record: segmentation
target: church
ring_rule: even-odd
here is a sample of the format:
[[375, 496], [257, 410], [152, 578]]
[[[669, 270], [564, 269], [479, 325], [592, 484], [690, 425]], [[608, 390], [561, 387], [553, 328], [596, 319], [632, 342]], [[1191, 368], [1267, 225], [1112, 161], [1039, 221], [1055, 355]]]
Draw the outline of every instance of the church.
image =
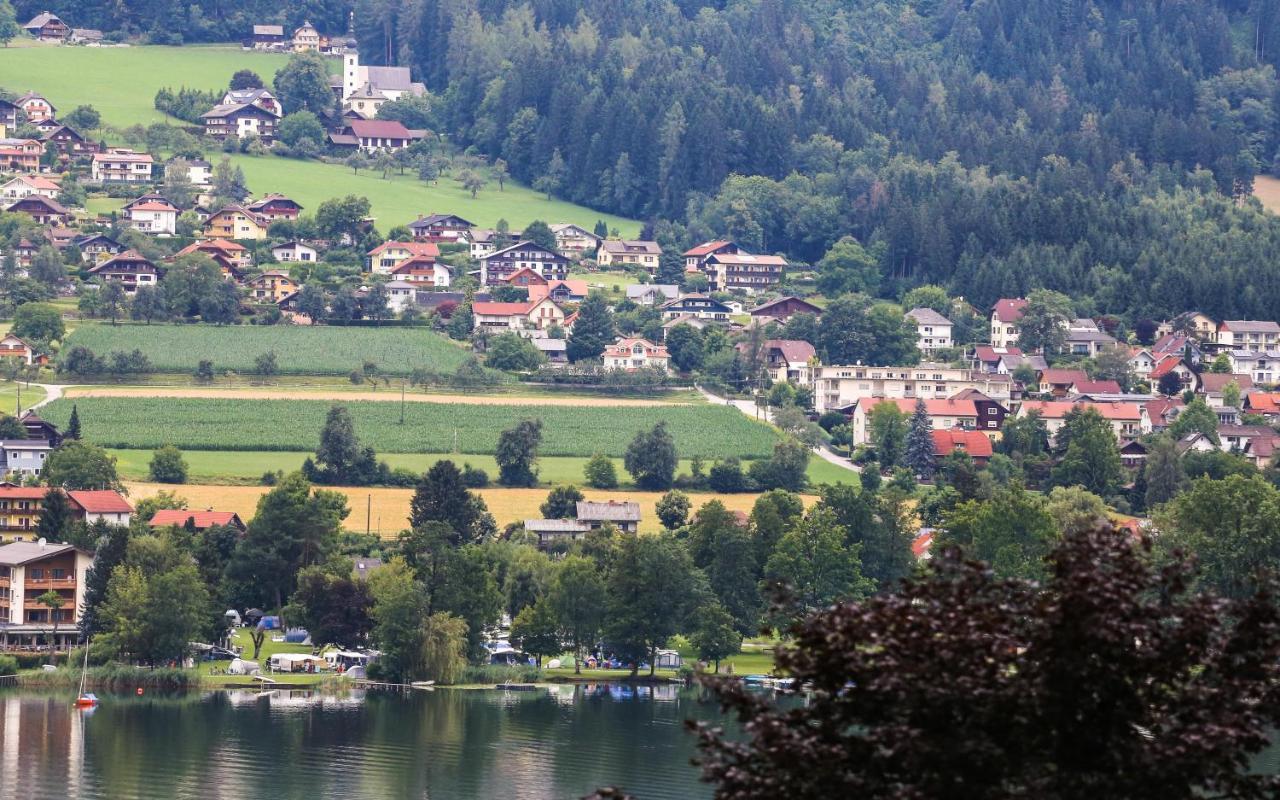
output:
[[352, 112], [368, 120], [376, 117], [379, 107], [386, 102], [397, 100], [404, 95], [423, 96], [427, 90], [422, 83], [412, 82], [409, 67], [379, 66], [361, 66], [356, 39], [349, 35], [342, 52], [343, 68], [341, 77], [334, 79], [333, 87], [340, 101], [344, 112]]

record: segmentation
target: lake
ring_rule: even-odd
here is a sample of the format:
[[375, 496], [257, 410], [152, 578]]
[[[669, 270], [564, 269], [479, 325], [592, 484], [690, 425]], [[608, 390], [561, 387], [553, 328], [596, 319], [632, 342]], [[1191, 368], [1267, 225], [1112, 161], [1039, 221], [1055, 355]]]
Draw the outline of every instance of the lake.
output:
[[644, 800], [709, 797], [710, 791], [689, 763], [696, 741], [683, 727], [684, 719], [718, 719], [718, 707], [698, 690], [674, 686], [638, 687], [603, 685], [549, 686], [530, 693], [489, 690], [441, 690], [409, 694], [354, 692], [341, 696], [282, 691], [266, 697], [250, 692], [215, 692], [146, 696], [106, 696], [98, 708], [86, 713], [72, 710], [69, 692], [0, 691], [0, 800], [125, 800], [129, 798], [223, 798], [241, 800], [303, 798], [577, 798], [603, 785], [620, 785]]

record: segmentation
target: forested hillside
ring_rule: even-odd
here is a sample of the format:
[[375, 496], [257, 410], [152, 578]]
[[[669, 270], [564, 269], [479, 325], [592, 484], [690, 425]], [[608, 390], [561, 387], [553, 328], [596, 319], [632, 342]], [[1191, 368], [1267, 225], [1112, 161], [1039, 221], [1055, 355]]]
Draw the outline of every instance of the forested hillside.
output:
[[[1254, 206], [1232, 203], [1248, 195], [1254, 174], [1271, 170], [1278, 146], [1275, 63], [1280, 57], [1280, 11], [1271, 0], [1096, 0], [764, 0], [703, 5], [695, 0], [355, 0], [356, 29], [365, 61], [409, 64], [435, 94], [437, 122], [453, 141], [506, 161], [513, 175], [576, 202], [653, 221], [660, 236], [676, 244], [723, 234], [751, 247], [815, 264], [844, 235], [856, 237], [878, 269], [849, 271], [845, 288], [893, 296], [909, 284], [940, 283], [980, 304], [1041, 285], [1070, 292], [1085, 311], [1160, 316], [1194, 305], [1215, 316], [1280, 318], [1280, 226]], [[195, 38], [239, 38], [252, 21], [311, 19], [330, 31], [342, 26], [346, 6], [337, 0], [229, 3], [211, 0], [102, 4], [83, 0], [52, 5], [79, 24], [174, 27]], [[50, 4], [45, 0], [22, 0], [20, 13]]]

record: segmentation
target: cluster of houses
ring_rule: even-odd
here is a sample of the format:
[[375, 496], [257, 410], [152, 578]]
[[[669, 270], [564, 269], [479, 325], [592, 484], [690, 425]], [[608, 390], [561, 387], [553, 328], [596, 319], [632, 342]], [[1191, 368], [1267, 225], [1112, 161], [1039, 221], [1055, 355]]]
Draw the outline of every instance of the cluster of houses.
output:
[[72, 28], [54, 13], [46, 10], [37, 14], [22, 26], [25, 33], [34, 39], [45, 42], [78, 44], [89, 46], [100, 46], [105, 42], [102, 31], [94, 29]]
[[537, 546], [541, 549], [549, 549], [582, 539], [589, 533], [607, 524], [624, 533], [637, 533], [642, 512], [637, 501], [577, 501], [575, 511], [575, 517], [571, 519], [528, 519], [523, 522], [525, 530], [537, 538]]

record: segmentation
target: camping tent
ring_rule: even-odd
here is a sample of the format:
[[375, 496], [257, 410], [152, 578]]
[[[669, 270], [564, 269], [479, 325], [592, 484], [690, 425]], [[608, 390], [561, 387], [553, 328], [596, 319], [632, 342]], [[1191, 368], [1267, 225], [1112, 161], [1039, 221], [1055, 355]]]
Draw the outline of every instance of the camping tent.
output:
[[308, 630], [300, 628], [291, 628], [286, 631], [285, 638], [285, 643], [300, 644], [310, 644]]
[[296, 653], [278, 653], [271, 656], [270, 663], [273, 670], [280, 672], [300, 672], [307, 671], [309, 664], [312, 671], [324, 669], [328, 666], [325, 659], [308, 654]]
[[656, 655], [655, 664], [656, 668], [661, 669], [679, 669], [682, 665], [682, 659], [678, 652], [674, 650], [658, 650]]
[[258, 623], [260, 627], [266, 630], [276, 630], [282, 628], [280, 616], [262, 616]]
[[260, 673], [260, 666], [255, 662], [237, 658], [232, 661], [228, 667], [227, 672], [232, 675], [250, 675]]

